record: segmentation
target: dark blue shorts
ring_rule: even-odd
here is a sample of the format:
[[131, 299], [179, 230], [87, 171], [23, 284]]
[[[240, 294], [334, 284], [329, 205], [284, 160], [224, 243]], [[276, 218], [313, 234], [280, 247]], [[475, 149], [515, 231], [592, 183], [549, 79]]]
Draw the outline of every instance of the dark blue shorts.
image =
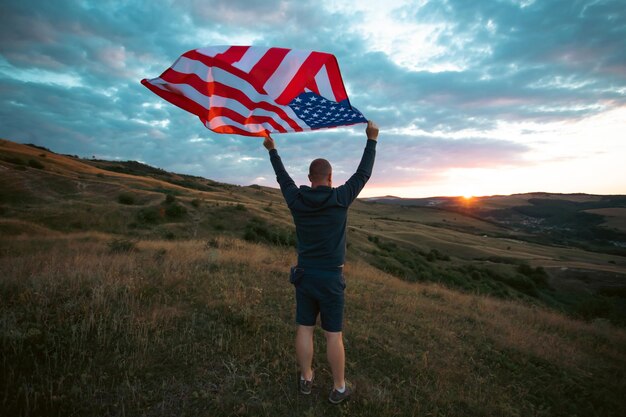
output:
[[301, 325], [312, 326], [316, 324], [318, 313], [320, 316], [322, 330], [330, 332], [342, 332], [344, 301], [345, 282], [342, 267], [330, 269], [323, 269], [305, 268], [299, 275], [294, 283], [296, 295], [296, 323]]

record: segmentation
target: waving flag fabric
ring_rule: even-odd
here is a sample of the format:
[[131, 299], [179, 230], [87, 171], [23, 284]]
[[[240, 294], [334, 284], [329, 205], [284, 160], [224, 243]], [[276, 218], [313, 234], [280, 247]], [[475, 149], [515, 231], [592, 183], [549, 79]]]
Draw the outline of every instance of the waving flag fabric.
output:
[[251, 136], [267, 136], [272, 133], [295, 132], [367, 122], [358, 110], [350, 105], [336, 58], [327, 53], [280, 48], [269, 48], [249, 46], [214, 46], [187, 51], [158, 78], [142, 80], [142, 84], [164, 99], [198, 116], [206, 127], [218, 133], [237, 134]]

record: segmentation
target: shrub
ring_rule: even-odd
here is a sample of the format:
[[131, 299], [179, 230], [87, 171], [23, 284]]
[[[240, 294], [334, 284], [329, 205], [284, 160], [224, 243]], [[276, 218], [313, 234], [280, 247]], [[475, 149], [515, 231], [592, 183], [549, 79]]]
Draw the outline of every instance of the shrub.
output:
[[246, 206], [240, 203], [239, 203], [235, 206], [235, 210], [240, 211], [247, 211], [247, 210]]
[[149, 224], [153, 224], [157, 223], [160, 217], [159, 209], [155, 207], [147, 207], [149, 208], [144, 208], [138, 211], [136, 217], [139, 223]]
[[254, 217], [246, 226], [244, 234], [244, 239], [248, 241], [259, 243], [267, 243], [279, 246], [296, 246], [296, 239], [295, 232], [291, 230], [278, 228], [273, 228], [262, 220]]
[[448, 261], [450, 261], [450, 257], [447, 255], [443, 254], [436, 249], [432, 249], [430, 252], [425, 255], [427, 260], [430, 262], [433, 262], [437, 260]]
[[28, 161], [28, 165], [33, 168], [39, 169], [43, 169], [45, 167], [40, 162], [34, 159], [31, 159]]
[[171, 204], [175, 202], [176, 198], [173, 194], [167, 194], [165, 199], [165, 203], [167, 204]]
[[602, 296], [594, 296], [592, 297], [588, 297], [580, 302], [575, 306], [575, 314], [584, 319], [589, 320], [595, 318], [612, 318], [615, 312], [615, 308], [612, 302], [609, 298]]
[[181, 218], [187, 213], [187, 209], [183, 206], [179, 204], [175, 203], [170, 205], [165, 209], [165, 213], [168, 218], [173, 219], [177, 219]]
[[198, 199], [194, 199], [191, 201], [191, 205], [196, 208], [200, 207], [201, 203], [202, 202]]
[[135, 203], [135, 199], [133, 195], [129, 193], [122, 193], [118, 195], [118, 202], [121, 204], [129, 205], [133, 205]]
[[376, 236], [374, 236], [368, 235], [368, 241], [378, 244], [376, 243], [379, 243], [379, 238]]
[[543, 287], [548, 287], [548, 275], [544, 268], [542, 267], [533, 268], [533, 267], [527, 264], [523, 263], [518, 266], [517, 271], [522, 274], [530, 278], [537, 285]]

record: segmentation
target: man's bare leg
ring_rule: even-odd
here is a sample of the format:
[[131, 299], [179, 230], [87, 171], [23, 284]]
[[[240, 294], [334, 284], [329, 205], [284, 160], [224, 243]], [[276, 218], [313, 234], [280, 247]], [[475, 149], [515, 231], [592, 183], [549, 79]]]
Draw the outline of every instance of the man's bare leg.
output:
[[330, 365], [333, 377], [334, 387], [335, 389], [339, 389], [345, 386], [345, 354], [342, 335], [342, 332], [325, 332], [327, 344], [327, 358]]
[[296, 354], [301, 374], [304, 379], [309, 380], [313, 377], [312, 372], [312, 362], [314, 350], [313, 338], [315, 326], [309, 326], [297, 325], [296, 340], [295, 342], [296, 346]]

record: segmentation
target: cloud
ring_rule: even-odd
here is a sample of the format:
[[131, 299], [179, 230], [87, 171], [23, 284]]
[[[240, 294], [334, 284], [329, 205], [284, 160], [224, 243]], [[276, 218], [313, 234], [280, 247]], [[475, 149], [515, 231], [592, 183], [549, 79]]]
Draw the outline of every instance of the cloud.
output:
[[[374, 184], [413, 183], [444, 178], [446, 170], [529, 165], [527, 155], [541, 151], [542, 143], [524, 144], [517, 134], [509, 136], [502, 126], [546, 125], [556, 126], [588, 119], [626, 106], [626, 11], [620, 1], [506, 1], [492, 2], [393, 0], [371, 5], [340, 0], [331, 3], [245, 0], [153, 2], [143, 1], [124, 2], [15, 0], [1, 3], [0, 18], [0, 136], [19, 141], [37, 143], [62, 153], [137, 160], [167, 169], [234, 183], [273, 182], [274, 175], [258, 139], [217, 135], [205, 129], [195, 117], [165, 102], [139, 84], [140, 79], [157, 76], [185, 51], [206, 45], [248, 43], [332, 52], [337, 56], [353, 104], [382, 127]], [[304, 183], [309, 161], [323, 156], [333, 163], [337, 182], [345, 180], [356, 168], [364, 143], [363, 125], [331, 131], [276, 136], [285, 163], [298, 181]]]

